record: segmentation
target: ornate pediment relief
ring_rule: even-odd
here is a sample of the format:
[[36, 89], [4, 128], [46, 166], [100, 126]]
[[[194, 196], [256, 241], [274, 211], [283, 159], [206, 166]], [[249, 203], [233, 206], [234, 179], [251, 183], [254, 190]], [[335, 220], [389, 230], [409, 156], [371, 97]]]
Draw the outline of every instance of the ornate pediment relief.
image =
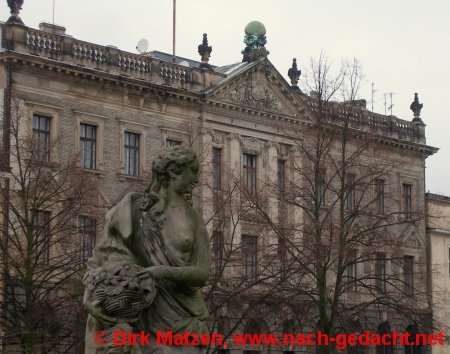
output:
[[268, 112], [283, 115], [292, 116], [296, 116], [296, 109], [282, 93], [275, 82], [269, 80], [264, 72], [257, 71], [253, 71], [243, 75], [229, 85], [215, 93], [211, 99], [229, 103], [260, 111]]

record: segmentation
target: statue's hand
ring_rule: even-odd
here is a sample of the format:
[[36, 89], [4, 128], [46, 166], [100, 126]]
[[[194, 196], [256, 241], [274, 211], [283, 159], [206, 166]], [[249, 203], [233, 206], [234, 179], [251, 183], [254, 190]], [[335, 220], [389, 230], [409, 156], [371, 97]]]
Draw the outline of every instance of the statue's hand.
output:
[[168, 268], [167, 266], [151, 266], [140, 271], [138, 274], [139, 279], [145, 279], [150, 277], [156, 280], [159, 280], [165, 278], [167, 274]]
[[99, 302], [87, 300], [86, 296], [83, 302], [84, 302], [84, 304], [91, 315], [97, 319], [107, 324], [112, 325], [113, 325], [119, 322], [119, 320], [118, 319], [107, 315], [103, 313], [98, 303]]

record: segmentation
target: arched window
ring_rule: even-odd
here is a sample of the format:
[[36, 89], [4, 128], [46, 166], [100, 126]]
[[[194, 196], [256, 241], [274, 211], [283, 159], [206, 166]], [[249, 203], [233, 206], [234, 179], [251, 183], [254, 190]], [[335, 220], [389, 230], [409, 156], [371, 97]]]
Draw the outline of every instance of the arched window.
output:
[[[420, 343], [416, 343], [419, 345], [412, 344], [408, 345], [405, 344], [404, 350], [406, 354], [423, 354], [424, 352], [423, 347]], [[405, 332], [409, 333], [409, 342], [412, 343], [416, 340], [416, 334], [418, 333], [418, 329], [416, 324], [411, 324], [406, 327], [406, 328]]]
[[[262, 328], [263, 320], [254, 318], [248, 320], [244, 328], [244, 333], [247, 334], [260, 334], [262, 330]], [[261, 350], [245, 350], [244, 349], [243, 354], [261, 354]]]
[[[386, 345], [380, 344], [382, 345], [377, 346], [377, 354], [394, 354], [395, 352], [395, 346], [390, 345]], [[377, 333], [381, 336], [385, 334], [389, 334], [392, 332], [390, 326], [388, 322], [382, 322], [377, 328]]]
[[[364, 332], [361, 324], [359, 320], [356, 320], [349, 323], [346, 329], [347, 334], [354, 334], [359, 335]], [[347, 347], [347, 354], [366, 354], [365, 347], [358, 343], [356, 345]]]

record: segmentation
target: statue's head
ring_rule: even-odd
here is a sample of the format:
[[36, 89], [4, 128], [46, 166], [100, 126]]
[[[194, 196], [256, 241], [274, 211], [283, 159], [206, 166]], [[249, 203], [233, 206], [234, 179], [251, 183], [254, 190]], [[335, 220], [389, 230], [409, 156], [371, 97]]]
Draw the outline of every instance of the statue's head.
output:
[[164, 151], [159, 155], [157, 159], [153, 161], [152, 171], [154, 180], [156, 180], [160, 186], [166, 187], [171, 181], [176, 179], [183, 175], [191, 174], [195, 176], [193, 183], [197, 181], [197, 177], [199, 165], [196, 153], [192, 149], [181, 146], [177, 146]]

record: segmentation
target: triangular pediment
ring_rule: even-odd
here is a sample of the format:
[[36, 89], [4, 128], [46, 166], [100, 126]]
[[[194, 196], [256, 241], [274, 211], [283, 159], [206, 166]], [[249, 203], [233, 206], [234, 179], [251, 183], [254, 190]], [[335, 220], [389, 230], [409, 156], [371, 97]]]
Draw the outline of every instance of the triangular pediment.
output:
[[222, 80], [207, 94], [206, 99], [211, 101], [229, 104], [235, 106], [271, 114], [298, 118], [300, 115], [309, 120], [305, 103], [298, 93], [294, 92], [290, 86], [268, 60], [265, 59], [258, 62], [244, 65], [236, 70], [226, 78]]

